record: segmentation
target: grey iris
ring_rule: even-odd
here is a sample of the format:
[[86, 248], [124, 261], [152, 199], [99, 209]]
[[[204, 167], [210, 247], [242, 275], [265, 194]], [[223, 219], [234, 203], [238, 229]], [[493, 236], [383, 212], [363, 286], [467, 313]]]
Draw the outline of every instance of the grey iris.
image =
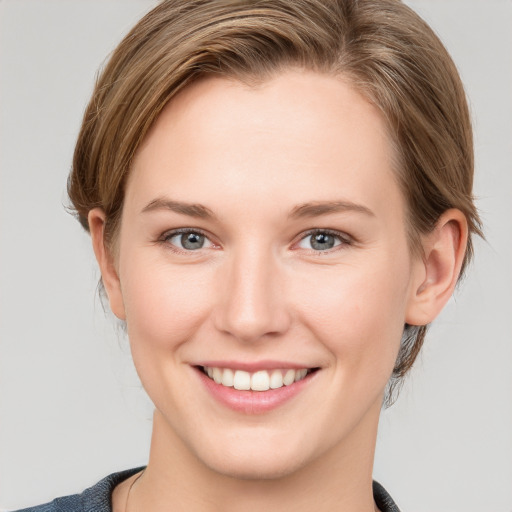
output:
[[203, 235], [196, 233], [186, 233], [181, 235], [181, 243], [184, 248], [189, 250], [198, 249], [204, 245], [204, 241], [205, 237]]
[[311, 245], [314, 249], [319, 250], [324, 250], [332, 248], [335, 244], [335, 240], [333, 236], [326, 233], [318, 233], [311, 236]]

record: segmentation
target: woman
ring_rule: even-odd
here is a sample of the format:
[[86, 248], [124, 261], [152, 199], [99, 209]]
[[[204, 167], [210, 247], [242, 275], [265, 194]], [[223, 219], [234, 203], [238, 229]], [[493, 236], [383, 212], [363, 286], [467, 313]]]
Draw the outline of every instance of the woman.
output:
[[69, 195], [82, 225], [90, 233], [111, 310], [126, 326], [137, 373], [155, 406], [151, 451], [147, 467], [112, 475], [84, 493], [31, 510], [150, 510], [311, 510], [399, 510], [385, 490], [371, 479], [379, 415], [383, 401], [389, 402], [420, 350], [427, 328], [447, 302], [472, 253], [471, 235], [480, 233], [478, 215], [472, 201], [473, 159], [471, 129], [464, 92], [453, 63], [436, 36], [410, 9], [393, 0], [327, 2], [278, 0], [257, 2], [163, 2], [145, 17], [120, 44], [99, 79], [84, 118], [69, 181]]

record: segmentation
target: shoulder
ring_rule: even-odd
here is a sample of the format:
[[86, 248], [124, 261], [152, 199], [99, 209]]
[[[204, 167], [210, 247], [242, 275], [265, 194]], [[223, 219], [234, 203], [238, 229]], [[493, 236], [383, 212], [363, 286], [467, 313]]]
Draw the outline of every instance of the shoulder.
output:
[[374, 500], [376, 504], [381, 512], [400, 512], [398, 507], [393, 500], [389, 494], [382, 485], [375, 481], [373, 481], [373, 490]]
[[44, 504], [19, 510], [14, 512], [111, 512], [111, 496], [115, 487], [124, 480], [143, 469], [144, 468], [140, 467], [111, 474], [101, 480], [81, 493], [64, 497], [56, 498], [51, 502]]
[[83, 512], [83, 507], [80, 499], [80, 495], [76, 494], [76, 495], [58, 498], [49, 503], [23, 509], [15, 512], [76, 512]]

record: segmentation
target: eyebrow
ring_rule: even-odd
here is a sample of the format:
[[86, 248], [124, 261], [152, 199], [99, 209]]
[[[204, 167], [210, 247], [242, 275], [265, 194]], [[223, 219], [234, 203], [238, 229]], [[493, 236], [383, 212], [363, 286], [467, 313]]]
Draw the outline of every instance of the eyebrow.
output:
[[142, 209], [142, 213], [160, 210], [167, 210], [192, 217], [206, 219], [216, 219], [215, 214], [208, 208], [203, 205], [195, 203], [189, 203], [171, 200], [166, 198], [157, 198], [149, 203]]
[[313, 217], [335, 213], [349, 211], [361, 213], [374, 217], [375, 215], [370, 209], [363, 205], [347, 201], [320, 201], [316, 202], [312, 202], [304, 203], [293, 208], [288, 217], [296, 219], [307, 217]]
[[[372, 217], [376, 215], [366, 206], [348, 201], [318, 201], [305, 203], [298, 205], [292, 209], [288, 216], [290, 218], [295, 219], [320, 216], [334, 213], [351, 211], [365, 214]], [[213, 220], [217, 219], [216, 215], [208, 208], [202, 204], [177, 201], [165, 198], [158, 198], [153, 200], [142, 209], [142, 213], [160, 210], [167, 210], [192, 217]]]

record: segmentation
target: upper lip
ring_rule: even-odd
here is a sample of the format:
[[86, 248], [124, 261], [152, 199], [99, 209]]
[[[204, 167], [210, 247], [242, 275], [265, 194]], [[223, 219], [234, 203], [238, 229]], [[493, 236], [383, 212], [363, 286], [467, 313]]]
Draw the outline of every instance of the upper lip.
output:
[[308, 364], [304, 364], [286, 361], [265, 360], [254, 362], [248, 362], [228, 360], [213, 360], [208, 361], [203, 361], [196, 364], [194, 366], [225, 368], [236, 370], [242, 370], [248, 372], [255, 372], [259, 370], [288, 369], [309, 369], [318, 367]]

